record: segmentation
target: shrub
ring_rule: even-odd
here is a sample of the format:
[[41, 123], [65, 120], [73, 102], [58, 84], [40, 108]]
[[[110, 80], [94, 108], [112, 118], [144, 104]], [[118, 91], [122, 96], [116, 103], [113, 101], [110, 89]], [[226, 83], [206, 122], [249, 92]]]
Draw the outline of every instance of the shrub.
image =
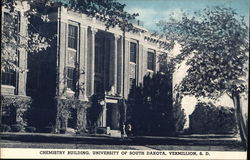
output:
[[222, 133], [220, 134], [229, 133], [233, 133], [236, 131], [236, 127], [235, 110], [232, 108], [221, 106], [215, 106], [214, 104], [210, 103], [199, 102], [196, 106], [195, 110], [193, 112], [190, 116], [190, 131], [193, 133]]
[[22, 125], [20, 124], [15, 124], [11, 125], [11, 131], [14, 132], [22, 132], [24, 129]]
[[99, 134], [106, 134], [107, 133], [107, 129], [105, 128], [97, 128], [96, 133]]
[[186, 121], [184, 111], [181, 107], [181, 97], [176, 98], [178, 102], [174, 102], [172, 91], [172, 75], [169, 73], [163, 74], [158, 72], [151, 75], [146, 75], [143, 79], [143, 83], [138, 86], [134, 83], [131, 88], [129, 94], [127, 105], [128, 105], [127, 112], [127, 121], [130, 121], [133, 127], [133, 135], [145, 135], [170, 136], [175, 135], [182, 132], [184, 125]]
[[9, 132], [11, 130], [10, 126], [9, 126], [5, 124], [1, 124], [0, 127], [0, 132]]
[[66, 129], [60, 129], [60, 134], [65, 134], [66, 133]]
[[52, 133], [54, 129], [53, 130], [53, 126], [47, 126], [43, 128], [42, 131], [42, 132], [47, 133]]
[[26, 129], [26, 132], [28, 132], [32, 133], [36, 131], [36, 128], [34, 127], [26, 127], [25, 131]]

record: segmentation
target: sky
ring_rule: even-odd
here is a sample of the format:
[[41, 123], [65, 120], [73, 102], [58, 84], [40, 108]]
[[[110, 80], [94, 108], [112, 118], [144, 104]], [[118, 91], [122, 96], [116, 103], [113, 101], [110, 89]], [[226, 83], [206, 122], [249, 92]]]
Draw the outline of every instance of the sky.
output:
[[139, 17], [136, 17], [140, 20], [144, 22], [144, 27], [151, 31], [156, 30], [157, 30], [156, 23], [160, 20], [167, 20], [169, 16], [168, 15], [173, 12], [176, 16], [180, 15], [184, 11], [190, 13], [191, 13], [197, 10], [203, 9], [209, 6], [217, 6], [230, 7], [234, 9], [238, 14], [246, 17], [246, 23], [249, 24], [249, 2], [250, 0], [117, 0], [120, 2], [124, 4], [126, 4], [125, 10], [129, 12], [130, 13], [139, 13]]
[[[180, 16], [182, 12], [185, 12], [191, 14], [195, 11], [203, 9], [207, 7], [217, 6], [228, 7], [232, 8], [241, 16], [245, 16], [245, 22], [249, 25], [249, 5], [250, 0], [117, 0], [121, 3], [126, 4], [125, 10], [131, 13], [139, 13], [139, 17], [136, 18], [144, 22], [144, 27], [150, 31], [158, 30], [156, 23], [162, 20], [168, 20], [169, 14], [173, 13], [176, 17]], [[197, 103], [197, 99], [191, 96], [185, 96], [182, 101], [182, 106], [184, 109], [187, 116], [187, 122], [185, 127], [188, 127], [189, 123], [188, 117], [193, 111]], [[173, 80], [174, 85], [180, 83], [182, 79], [186, 73], [187, 67], [183, 62], [179, 69], [175, 72]], [[211, 101], [217, 105], [221, 105], [231, 107], [233, 107], [233, 102], [228, 96], [224, 95], [217, 102]], [[247, 113], [248, 108], [247, 101], [243, 101], [243, 113]], [[179, 46], [176, 46], [172, 52], [176, 55], [179, 51]], [[207, 102], [212, 100], [206, 99], [201, 99]]]

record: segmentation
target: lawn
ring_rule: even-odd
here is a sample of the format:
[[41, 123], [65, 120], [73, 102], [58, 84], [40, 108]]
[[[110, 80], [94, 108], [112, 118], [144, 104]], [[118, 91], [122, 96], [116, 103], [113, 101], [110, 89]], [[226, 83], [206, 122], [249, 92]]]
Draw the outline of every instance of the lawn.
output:
[[108, 145], [102, 144], [104, 145], [96, 144], [83, 144], [65, 143], [36, 143], [28, 142], [10, 141], [12, 142], [5, 141], [1, 141], [0, 147], [3, 148], [48, 148], [65, 149], [101, 149], [118, 150], [130, 150], [135, 149], [126, 145]]
[[204, 151], [244, 151], [244, 148], [242, 146], [234, 145], [227, 146], [223, 145], [211, 145], [207, 146], [203, 145], [146, 145], [147, 147], [158, 150], [187, 150]]

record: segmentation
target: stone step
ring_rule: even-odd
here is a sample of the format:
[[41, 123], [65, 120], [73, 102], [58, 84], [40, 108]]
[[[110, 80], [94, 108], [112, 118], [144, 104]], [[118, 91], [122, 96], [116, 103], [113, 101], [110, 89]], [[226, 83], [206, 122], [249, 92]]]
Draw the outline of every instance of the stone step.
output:
[[121, 137], [121, 132], [118, 130], [110, 130], [109, 133], [110, 136], [115, 137]]

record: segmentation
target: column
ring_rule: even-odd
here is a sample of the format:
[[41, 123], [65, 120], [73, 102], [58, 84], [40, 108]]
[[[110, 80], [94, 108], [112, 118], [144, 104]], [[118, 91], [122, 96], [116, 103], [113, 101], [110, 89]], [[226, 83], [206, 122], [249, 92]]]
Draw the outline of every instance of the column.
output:
[[124, 68], [123, 63], [123, 38], [121, 35], [118, 41], [118, 45], [117, 60], [117, 92], [119, 96], [122, 96], [123, 84], [123, 66]]
[[95, 59], [95, 35], [97, 31], [97, 30], [91, 27], [88, 31], [88, 46], [87, 63], [87, 87], [86, 85], [87, 91], [87, 96], [89, 97], [93, 95], [94, 93], [94, 75]]
[[130, 58], [129, 60], [130, 56], [129, 58], [130, 52], [130, 40], [129, 38], [125, 38], [125, 57], [123, 57], [125, 62], [124, 67], [125, 67], [124, 70], [124, 86], [123, 84], [124, 88], [124, 96], [127, 100], [128, 97], [129, 89], [129, 64]]
[[117, 93], [117, 76], [118, 78], [117, 73], [117, 63], [118, 65], [117, 60], [118, 55], [117, 57], [118, 51], [117, 53], [118, 49], [117, 44], [118, 39], [118, 35], [114, 34], [113, 40], [114, 40], [113, 56], [113, 84], [115, 93]]
[[106, 102], [102, 107], [102, 115], [101, 119], [102, 117], [101, 121], [101, 125], [102, 127], [106, 127], [106, 123], [107, 113]]
[[60, 27], [58, 33], [57, 32], [58, 36], [59, 45], [57, 53], [57, 67], [56, 65], [58, 72], [58, 82], [57, 80], [58, 85], [58, 89], [57, 96], [61, 96], [63, 94], [65, 86], [65, 82], [66, 83], [64, 79], [66, 78], [64, 76], [65, 72], [66, 56], [67, 38], [67, 23], [63, 21], [59, 21], [58, 19], [58, 23], [61, 23], [57, 25], [61, 26]]
[[[26, 95], [26, 84], [27, 72], [19, 72], [18, 75], [17, 83], [18, 91], [18, 95]], [[27, 68], [27, 51], [26, 53], [25, 49], [19, 49], [18, 58], [19, 64], [19, 68], [23, 70], [26, 70]], [[27, 33], [27, 20], [24, 16], [22, 11], [21, 13], [20, 18], [20, 35], [26, 37]], [[20, 40], [25, 41], [27, 41], [23, 38]], [[23, 43], [25, 43], [24, 41]]]
[[[79, 99], [84, 100], [82, 101], [87, 101], [86, 90], [81, 90], [84, 88], [86, 89], [87, 67], [87, 49], [87, 26], [80, 25], [80, 37], [79, 54], [79, 73], [80, 71], [79, 85], [80, 89], [79, 94]], [[83, 74], [84, 73], [86, 74]]]
[[109, 81], [110, 87], [113, 87], [114, 91], [113, 89], [114, 93], [113, 94], [117, 93], [117, 43], [118, 35], [114, 34], [113, 34], [111, 39], [110, 48], [110, 57], [109, 61], [110, 59], [109, 70]]
[[158, 72], [160, 68], [159, 57], [159, 52], [157, 51], [155, 51], [155, 72]]
[[144, 73], [143, 68], [144, 70], [143, 66], [144, 68], [144, 56], [143, 43], [139, 42], [139, 46], [138, 61], [138, 74], [137, 72], [138, 78], [138, 84], [142, 83], [143, 81]]

